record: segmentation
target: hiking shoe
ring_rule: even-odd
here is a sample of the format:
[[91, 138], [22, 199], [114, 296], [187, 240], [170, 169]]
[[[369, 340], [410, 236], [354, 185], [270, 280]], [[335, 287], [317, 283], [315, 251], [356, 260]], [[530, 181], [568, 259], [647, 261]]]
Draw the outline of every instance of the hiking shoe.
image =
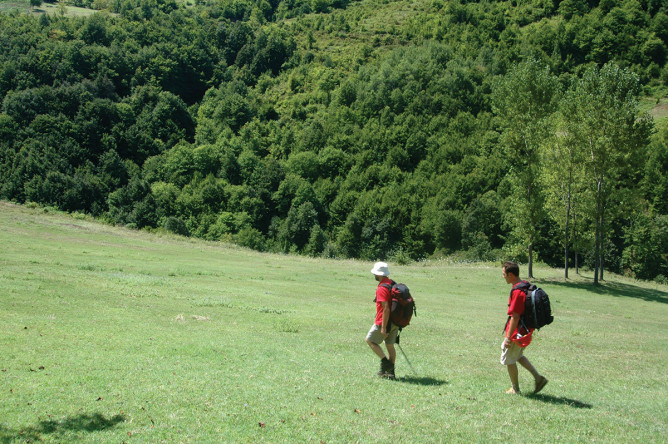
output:
[[380, 365], [380, 369], [377, 374], [377, 375], [381, 377], [385, 377], [388, 372], [391, 368], [393, 373], [393, 365], [391, 361], [390, 361], [386, 358], [382, 358]]
[[521, 395], [521, 391], [519, 390], [515, 390], [515, 389], [511, 387], [506, 392], [506, 394], [514, 394]]
[[535, 388], [533, 392], [535, 394], [536, 394], [542, 390], [548, 382], [547, 378], [546, 378], [542, 376], [538, 379], [536, 379], [535, 384]]
[[383, 376], [384, 378], [393, 380], [395, 379], [394, 364], [393, 365], [390, 361], [391, 366], [392, 367], [388, 368]]

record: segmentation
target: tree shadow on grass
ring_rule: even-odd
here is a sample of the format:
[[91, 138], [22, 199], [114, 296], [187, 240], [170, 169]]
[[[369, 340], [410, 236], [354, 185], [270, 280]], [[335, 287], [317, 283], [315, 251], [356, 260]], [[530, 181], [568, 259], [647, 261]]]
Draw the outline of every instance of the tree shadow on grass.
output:
[[66, 436], [68, 432], [92, 432], [104, 430], [116, 426], [118, 423], [126, 421], [126, 416], [121, 414], [108, 418], [98, 412], [93, 414], [82, 414], [70, 417], [63, 420], [43, 420], [34, 425], [16, 429], [10, 429], [0, 426], [0, 440], [3, 444], [13, 442], [17, 440], [30, 442], [31, 441], [41, 441], [44, 435], [51, 435], [50, 438], [58, 440], [67, 440], [72, 437]]
[[405, 377], [398, 378], [394, 381], [418, 385], [429, 386], [438, 386], [447, 384], [447, 381], [437, 379], [430, 377], [403, 376]]
[[558, 397], [539, 393], [540, 394], [531, 394], [526, 397], [540, 401], [552, 404], [557, 404], [566, 405], [574, 408], [589, 409], [593, 408], [592, 404], [585, 403], [580, 401], [562, 397]]
[[540, 280], [541, 284], [553, 286], [561, 286], [574, 289], [583, 290], [597, 294], [619, 297], [627, 297], [641, 299], [646, 301], [663, 303], [668, 304], [668, 292], [663, 291], [656, 289], [651, 289], [629, 284], [605, 281], [597, 285], [593, 285], [593, 279], [589, 278], [584, 278], [588, 281], [571, 282], [563, 280], [556, 280], [548, 279]]

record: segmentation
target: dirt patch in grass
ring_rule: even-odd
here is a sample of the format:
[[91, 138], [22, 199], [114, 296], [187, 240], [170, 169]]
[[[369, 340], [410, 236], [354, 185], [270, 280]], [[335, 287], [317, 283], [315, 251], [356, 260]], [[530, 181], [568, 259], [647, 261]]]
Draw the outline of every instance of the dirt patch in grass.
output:
[[30, 7], [28, 1], [0, 1], [0, 12], [9, 12], [13, 10], [17, 10], [23, 12], [28, 12]]
[[101, 11], [90, 9], [72, 6], [60, 6], [57, 4], [51, 4], [45, 3], [42, 5], [43, 11], [41, 12], [51, 15], [59, 14], [62, 9], [65, 15], [69, 17], [75, 17], [77, 16], [82, 17], [91, 15]]
[[[0, 12], [6, 12], [17, 11], [34, 15], [40, 15], [44, 14], [53, 15], [64, 13], [65, 16], [72, 17], [81, 16], [79, 17], [88, 16], [100, 11], [92, 9], [70, 6], [60, 5], [57, 3], [43, 3], [39, 8], [32, 8], [27, 0], [4, 1], [0, 0]], [[106, 11], [111, 15], [116, 15], [116, 14]]]
[[649, 112], [655, 119], [659, 119], [668, 117], [668, 99], [664, 98], [658, 104], [652, 108]]
[[660, 136], [668, 126], [668, 98], [662, 98], [659, 102], [648, 111], [653, 118], [655, 123], [655, 128], [657, 137], [661, 137]]

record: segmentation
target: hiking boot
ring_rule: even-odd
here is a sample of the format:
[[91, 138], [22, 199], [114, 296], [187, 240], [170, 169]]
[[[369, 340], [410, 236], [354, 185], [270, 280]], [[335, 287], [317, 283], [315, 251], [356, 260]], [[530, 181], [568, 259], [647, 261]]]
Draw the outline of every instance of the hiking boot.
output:
[[394, 380], [395, 378], [395, 369], [394, 364], [390, 362], [391, 366], [385, 373], [383, 376], [385, 378]]
[[546, 377], [541, 376], [540, 378], [535, 380], [535, 388], [533, 393], [536, 394], [542, 390], [547, 383], [548, 381]]
[[381, 361], [380, 365], [380, 369], [377, 374], [377, 375], [384, 378], [389, 369], [393, 369], [393, 365], [391, 361], [384, 357]]
[[395, 379], [394, 369], [394, 365], [391, 361], [384, 357], [382, 361], [381, 359], [381, 368], [379, 372], [378, 371], [378, 376], [383, 378], [390, 379]]

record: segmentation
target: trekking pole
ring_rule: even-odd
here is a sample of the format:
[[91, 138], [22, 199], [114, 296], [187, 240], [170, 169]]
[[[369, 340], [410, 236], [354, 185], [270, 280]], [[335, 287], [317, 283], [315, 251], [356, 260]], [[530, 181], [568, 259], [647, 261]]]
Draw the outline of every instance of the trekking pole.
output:
[[408, 364], [411, 369], [416, 376], [417, 376], [417, 373], [406, 355], [403, 349], [399, 343], [397, 343], [401, 352]]

